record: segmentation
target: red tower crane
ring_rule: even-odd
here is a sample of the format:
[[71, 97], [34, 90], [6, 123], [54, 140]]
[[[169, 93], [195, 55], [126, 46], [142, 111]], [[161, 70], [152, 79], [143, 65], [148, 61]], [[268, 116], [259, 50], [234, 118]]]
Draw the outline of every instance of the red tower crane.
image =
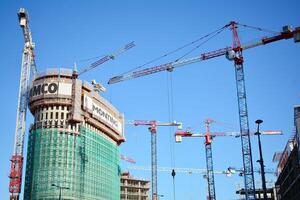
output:
[[300, 41], [300, 27], [293, 30], [288, 26], [284, 26], [282, 32], [274, 36], [269, 37], [265, 37], [253, 43], [244, 45], [241, 44], [239, 38], [237, 30], [239, 24], [233, 21], [223, 27], [232, 29], [233, 39], [233, 44], [231, 47], [227, 47], [213, 51], [203, 53], [198, 56], [185, 59], [182, 59], [152, 67], [141, 70], [135, 71], [114, 77], [109, 80], [108, 84], [112, 84], [130, 79], [136, 78], [147, 75], [163, 71], [167, 71], [171, 72], [174, 68], [185, 65], [206, 60], [217, 57], [225, 55], [230, 60], [234, 62], [235, 70], [239, 114], [240, 130], [242, 151], [243, 163], [243, 167], [245, 171], [244, 181], [245, 185], [245, 192], [246, 200], [252, 199], [256, 199], [255, 194], [255, 189], [252, 158], [251, 145], [249, 134], [248, 109], [247, 107], [246, 92], [243, 65], [244, 59], [242, 53], [245, 50], [259, 46], [264, 45], [285, 39], [294, 38], [295, 43]]
[[175, 122], [161, 122], [154, 120], [136, 120], [126, 123], [136, 126], [149, 126], [149, 128], [148, 128], [151, 134], [151, 173], [152, 193], [152, 200], [156, 200], [158, 199], [157, 186], [157, 127], [160, 126], [175, 126], [179, 129], [181, 129], [182, 125], [182, 123]]
[[[214, 177], [213, 163], [212, 152], [212, 147], [211, 145], [212, 141], [212, 137], [210, 133], [210, 124], [214, 121], [211, 119], [206, 119], [205, 122], [206, 129], [206, 133], [204, 134], [205, 140], [204, 145], [205, 143], [206, 161], [207, 171], [206, 176], [208, 184], [208, 200], [216, 200], [215, 188]], [[193, 134], [189, 132], [184, 132], [180, 131], [182, 132], [176, 132], [175, 136], [176, 142], [181, 142], [181, 137], [193, 137], [194, 134]]]
[[[175, 134], [175, 140], [176, 142], [180, 142], [182, 141], [182, 137], [203, 137], [205, 138], [205, 142], [206, 160], [207, 171], [206, 176], [207, 174], [208, 192], [208, 200], [216, 200], [215, 186], [214, 177], [213, 163], [212, 152], [212, 143], [213, 137], [220, 136], [228, 136], [241, 137], [240, 132], [210, 132], [210, 124], [214, 122], [214, 120], [210, 119], [206, 119], [205, 122], [206, 132], [204, 133], [200, 133], [196, 134], [189, 131], [177, 131]], [[261, 133], [265, 135], [281, 135], [283, 131], [262, 131]], [[235, 168], [228, 168], [228, 172], [232, 173]], [[250, 131], [249, 135], [254, 135], [255, 133]], [[245, 171], [243, 168], [243, 175], [245, 175]], [[257, 170], [252, 171], [257, 173]]]

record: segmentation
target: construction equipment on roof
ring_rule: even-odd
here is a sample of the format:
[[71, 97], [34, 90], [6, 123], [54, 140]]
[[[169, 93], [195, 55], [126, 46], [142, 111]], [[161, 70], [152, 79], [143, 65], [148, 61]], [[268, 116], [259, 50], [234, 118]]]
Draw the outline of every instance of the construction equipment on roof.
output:
[[182, 123], [176, 122], [161, 122], [154, 120], [133, 120], [135, 121], [130, 121], [126, 124], [128, 124], [136, 126], [146, 126], [150, 127], [148, 128], [151, 134], [151, 170], [152, 176], [151, 174], [152, 192], [152, 200], [156, 200], [158, 199], [157, 194], [158, 196], [157, 189], [157, 127], [160, 126], [174, 126], [178, 128], [179, 129], [181, 129], [182, 125]]
[[[202, 137], [206, 138], [205, 139], [204, 145], [205, 143], [206, 160], [207, 172], [208, 194], [208, 199], [211, 200], [215, 200], [216, 198], [215, 188], [214, 175], [213, 165], [212, 152], [212, 143], [213, 137], [220, 136], [230, 136], [239, 137], [241, 133], [237, 132], [210, 132], [210, 124], [214, 122], [214, 120], [210, 119], [206, 119], [205, 122], [206, 132], [204, 133], [200, 133], [196, 134], [189, 131], [177, 131], [175, 134], [175, 140], [176, 142], [180, 142], [182, 141], [182, 137]], [[281, 135], [283, 131], [262, 131], [261, 133], [263, 134], [270, 135]], [[233, 172], [234, 168], [228, 168], [228, 172]], [[237, 170], [235, 171], [240, 171], [244, 176], [245, 170]], [[253, 135], [256, 134], [252, 132], [249, 134]]]
[[239, 114], [240, 130], [242, 150], [243, 164], [245, 171], [244, 181], [245, 185], [245, 192], [246, 200], [255, 199], [255, 188], [253, 171], [253, 167], [251, 145], [249, 134], [248, 109], [247, 106], [246, 91], [244, 73], [243, 65], [244, 59], [242, 52], [245, 50], [259, 46], [264, 45], [285, 39], [289, 39], [294, 38], [294, 42], [300, 42], [300, 27], [293, 29], [288, 26], [284, 26], [281, 33], [274, 36], [264, 37], [257, 41], [249, 44], [241, 45], [237, 29], [238, 25], [245, 26], [234, 21], [231, 21], [217, 32], [217, 33], [229, 27], [232, 31], [233, 39], [233, 43], [231, 47], [227, 47], [213, 51], [203, 53], [198, 56], [184, 59], [178, 59], [173, 62], [171, 62], [148, 68], [127, 73], [111, 78], [108, 82], [108, 84], [113, 84], [119, 82], [144, 76], [163, 71], [172, 71], [176, 68], [182, 66], [206, 60], [225, 55], [227, 59], [234, 62], [235, 70]]

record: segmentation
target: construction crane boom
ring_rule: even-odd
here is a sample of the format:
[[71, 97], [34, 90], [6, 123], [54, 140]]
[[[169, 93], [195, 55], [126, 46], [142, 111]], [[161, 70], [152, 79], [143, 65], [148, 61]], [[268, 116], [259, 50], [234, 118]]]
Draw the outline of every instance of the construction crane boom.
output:
[[161, 122], [154, 120], [135, 120], [133, 121], [128, 121], [127, 124], [130, 124], [136, 126], [149, 126], [149, 130], [151, 134], [151, 170], [152, 194], [152, 200], [156, 200], [158, 199], [157, 192], [157, 133], [157, 126], [176, 126], [181, 129], [182, 125], [183, 124], [175, 121], [173, 122]]
[[174, 68], [198, 62], [220, 56], [224, 55], [229, 51], [233, 49], [229, 47], [228, 47], [221, 49], [201, 54], [200, 56], [193, 57], [172, 62], [171, 62], [153, 67], [152, 67], [137, 71], [128, 73], [123, 75], [112, 77], [108, 82], [108, 84], [112, 84], [127, 80], [132, 79], [151, 74], [163, 71], [167, 71], [172, 72]]
[[[206, 133], [193, 133], [190, 131], [178, 130], [180, 131], [176, 131], [175, 136], [177, 139], [175, 140], [180, 140], [180, 137], [205, 137]], [[213, 137], [220, 136], [226, 136], [239, 137], [241, 136], [240, 132], [236, 132], [232, 131], [234, 132], [212, 132], [209, 134]], [[283, 134], [282, 131], [277, 131], [273, 130], [275, 131], [261, 131], [261, 134], [264, 135], [281, 135]], [[252, 136], [255, 135], [255, 132], [250, 132], [251, 137]]]
[[110, 60], [113, 60], [118, 56], [128, 50], [134, 47], [135, 46], [134, 41], [129, 43], [128, 44], [112, 53], [107, 55], [96, 61], [90, 64], [90, 65], [79, 71], [78, 75], [81, 75], [86, 72], [93, 69], [98, 66]]
[[121, 154], [120, 157], [121, 159], [132, 164], [135, 164], [137, 162], [135, 160], [125, 155]]
[[23, 8], [21, 8], [18, 13], [19, 22], [21, 27], [23, 31], [25, 42], [23, 50], [21, 70], [19, 90], [18, 100], [18, 104], [16, 116], [16, 123], [14, 145], [14, 151], [10, 161], [11, 163], [9, 178], [10, 178], [9, 185], [10, 199], [17, 200], [19, 199], [19, 195], [21, 191], [22, 178], [23, 160], [24, 137], [25, 133], [26, 116], [27, 110], [29, 89], [30, 71], [32, 67], [32, 72], [34, 77], [36, 74], [36, 68], [34, 56], [34, 50], [35, 46], [32, 41], [31, 32], [29, 26], [29, 20], [27, 11]]
[[[159, 172], [169, 172], [171, 173], [174, 169], [176, 173], [181, 173], [198, 174], [202, 174], [206, 175], [207, 171], [206, 169], [192, 168], [180, 168], [162, 167], [158, 167], [157, 170]], [[150, 167], [142, 166], [129, 166], [131, 167], [126, 167], [130, 170], [137, 170], [146, 171], [150, 171], [151, 169]], [[227, 170], [222, 170], [224, 171], [214, 171], [215, 174], [225, 174], [232, 173]], [[233, 173], [236, 173], [234, 172], [236, 171], [232, 170]]]
[[241, 45], [237, 30], [238, 26], [236, 22], [232, 21], [225, 26], [232, 30], [233, 39], [233, 43], [232, 47], [228, 47], [214, 51], [208, 52], [195, 57], [180, 60], [156, 66], [141, 70], [128, 73], [118, 76], [111, 78], [108, 83], [111, 84], [147, 75], [166, 70], [170, 72], [175, 68], [181, 66], [225, 55], [227, 59], [234, 62], [236, 82], [239, 116], [241, 139], [242, 151], [243, 165], [245, 172], [244, 178], [245, 188], [245, 194], [246, 200], [255, 200], [255, 188], [253, 170], [252, 154], [251, 147], [251, 143], [249, 135], [249, 131], [248, 112], [247, 103], [245, 82], [243, 65], [244, 59], [242, 53], [244, 50], [267, 44], [284, 39], [289, 39], [293, 37], [295, 42], [300, 42], [300, 27], [293, 30], [288, 26], [283, 27], [283, 31], [277, 35], [269, 37], [265, 37], [261, 39], [256, 42], [246, 45]]
[[[187, 168], [179, 167], [174, 168], [168, 167], [162, 167], [158, 166], [157, 169], [158, 172], [166, 172], [171, 173], [174, 169], [176, 173], [181, 173], [196, 174], [200, 174], [207, 175], [207, 169], [195, 168]], [[216, 174], [223, 174], [227, 176], [230, 176], [237, 173], [237, 172], [242, 176], [244, 171], [243, 169], [234, 167], [229, 167], [225, 170], [214, 170], [213, 173]], [[127, 166], [127, 169], [130, 170], [149, 171], [151, 171], [151, 167], [147, 166]], [[270, 174], [274, 174], [276, 173], [274, 169], [268, 169], [267, 168], [266, 173]], [[256, 173], [260, 173], [262, 172], [258, 169], [254, 169], [254, 172]]]
[[[200, 55], [193, 57], [163, 64], [141, 70], [128, 73], [118, 76], [112, 77], [108, 82], [108, 84], [112, 84], [127, 80], [132, 79], [151, 74], [163, 71], [168, 71], [172, 72], [174, 68], [202, 61], [221, 56], [228, 54], [228, 56], [232, 55], [233, 51], [237, 49], [233, 47], [226, 47], [220, 49], [200, 54]], [[294, 37], [295, 42], [300, 42], [300, 29], [299, 27], [293, 30], [287, 26], [285, 26], [280, 34], [274, 36], [268, 37], [264, 37], [257, 41], [247, 44], [241, 45], [239, 48], [241, 51], [253, 48], [259, 46], [268, 44], [277, 41], [285, 39], [289, 39]]]

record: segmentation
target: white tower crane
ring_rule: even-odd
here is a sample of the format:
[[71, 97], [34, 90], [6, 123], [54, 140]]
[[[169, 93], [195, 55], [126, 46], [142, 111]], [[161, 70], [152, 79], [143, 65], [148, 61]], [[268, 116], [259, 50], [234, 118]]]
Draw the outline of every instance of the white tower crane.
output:
[[21, 189], [22, 178], [23, 158], [23, 154], [24, 138], [25, 130], [26, 114], [28, 102], [29, 87], [30, 73], [30, 69], [32, 69], [33, 77], [35, 77], [37, 71], [35, 63], [34, 50], [35, 46], [32, 40], [31, 33], [29, 26], [29, 19], [28, 14], [24, 8], [20, 8], [18, 15], [20, 25], [23, 31], [25, 42], [23, 50], [20, 81], [19, 94], [16, 121], [15, 137], [14, 146], [14, 150], [13, 154], [11, 158], [11, 165], [9, 179], [10, 177], [9, 190], [10, 194], [11, 192], [10, 199], [13, 200], [18, 200]]

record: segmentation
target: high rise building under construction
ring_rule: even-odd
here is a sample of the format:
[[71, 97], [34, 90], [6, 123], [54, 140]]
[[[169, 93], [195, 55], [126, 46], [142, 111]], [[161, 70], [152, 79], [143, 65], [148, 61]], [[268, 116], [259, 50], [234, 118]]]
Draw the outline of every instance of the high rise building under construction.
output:
[[124, 141], [123, 131], [124, 119], [123, 115], [95, 91], [93, 85], [77, 79], [77, 74], [68, 69], [49, 69], [44, 73], [40, 74], [33, 80], [30, 91], [29, 104], [30, 110], [34, 117], [34, 123], [31, 125], [28, 142], [25, 184], [24, 200], [56, 199], [83, 200], [87, 199], [92, 200], [116, 200], [120, 199], [120, 173], [119, 160], [120, 158], [118, 146]]

